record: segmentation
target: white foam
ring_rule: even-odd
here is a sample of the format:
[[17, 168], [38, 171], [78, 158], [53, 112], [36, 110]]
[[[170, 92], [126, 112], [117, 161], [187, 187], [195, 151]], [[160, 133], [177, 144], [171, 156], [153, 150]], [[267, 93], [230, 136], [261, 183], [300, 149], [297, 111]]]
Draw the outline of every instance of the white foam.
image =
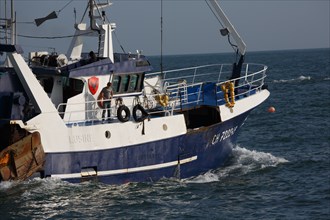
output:
[[6, 190], [11, 188], [17, 185], [17, 182], [11, 181], [2, 181], [4, 182], [0, 182], [0, 190]]
[[238, 176], [247, 174], [247, 173], [264, 169], [268, 167], [275, 167], [280, 164], [290, 162], [284, 158], [275, 156], [269, 153], [261, 152], [254, 150], [249, 150], [243, 147], [236, 146], [233, 150], [233, 157], [231, 158], [230, 165], [223, 167], [221, 167], [216, 170], [209, 171], [206, 173], [193, 178], [182, 180], [186, 183], [204, 183], [217, 182], [229, 176]]
[[38, 177], [38, 178], [29, 179], [29, 180], [20, 183], [20, 186], [26, 189], [22, 195], [23, 197], [28, 198], [33, 195], [42, 194], [46, 192], [53, 192], [62, 187], [79, 187], [82, 185], [80, 184], [73, 184], [62, 180], [58, 178], [48, 177], [43, 179]]
[[289, 161], [281, 157], [276, 157], [269, 153], [266, 153], [253, 150], [252, 151], [245, 148], [242, 148], [238, 146], [237, 145], [233, 151], [234, 159], [237, 161], [234, 161], [238, 164], [246, 166], [260, 166], [261, 169], [268, 167], [274, 167], [281, 163], [285, 163]]
[[77, 186], [80, 184], [72, 184], [68, 182], [62, 180], [58, 178], [50, 177], [46, 178], [34, 178], [30, 180], [25, 182], [25, 184], [32, 185], [41, 185], [41, 186], [36, 188], [36, 190], [52, 190], [62, 186], [69, 186], [67, 185], [73, 186]]
[[188, 183], [203, 183], [218, 182], [219, 180], [219, 176], [211, 171], [208, 171], [207, 173], [200, 175], [196, 177], [185, 179], [184, 178], [183, 182]]
[[287, 79], [275, 80], [272, 82], [277, 83], [282, 83], [291, 82], [300, 81], [311, 80], [311, 77], [309, 76], [302, 76], [304, 75], [300, 76], [297, 78], [291, 79]]

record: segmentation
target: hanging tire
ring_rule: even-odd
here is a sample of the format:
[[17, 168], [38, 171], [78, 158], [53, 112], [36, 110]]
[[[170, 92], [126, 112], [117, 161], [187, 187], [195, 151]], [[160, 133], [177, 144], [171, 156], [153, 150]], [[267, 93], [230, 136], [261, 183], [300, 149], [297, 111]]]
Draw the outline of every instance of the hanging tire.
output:
[[147, 111], [139, 104], [138, 104], [134, 106], [133, 111], [133, 117], [136, 122], [141, 122], [145, 120], [149, 115]]
[[[130, 111], [128, 107], [124, 105], [121, 105], [117, 110], [117, 116], [118, 120], [122, 122], [126, 122], [129, 121], [130, 117]], [[124, 116], [123, 114], [124, 111]]]

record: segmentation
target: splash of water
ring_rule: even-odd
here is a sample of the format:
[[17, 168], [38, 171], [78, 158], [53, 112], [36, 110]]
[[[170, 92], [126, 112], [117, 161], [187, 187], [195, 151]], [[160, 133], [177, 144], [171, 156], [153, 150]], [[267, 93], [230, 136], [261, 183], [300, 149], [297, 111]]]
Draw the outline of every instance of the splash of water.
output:
[[218, 182], [220, 179], [220, 175], [219, 175], [215, 173], [212, 170], [205, 173], [206, 174], [199, 175], [199, 176], [186, 179], [182, 180], [185, 183], [203, 183]]
[[269, 153], [261, 152], [254, 150], [249, 150], [243, 147], [242, 148], [238, 146], [233, 150], [234, 159], [236, 164], [245, 166], [250, 167], [257, 167], [263, 169], [267, 167], [275, 167], [279, 164], [284, 163], [290, 162], [289, 161], [281, 157], [276, 157]]
[[18, 182], [10, 181], [3, 181], [5, 182], [0, 182], [0, 191], [4, 191], [14, 187], [14, 186], [18, 184]]
[[193, 178], [187, 179], [183, 181], [190, 183], [202, 183], [217, 182], [229, 176], [237, 176], [244, 175], [248, 173], [264, 169], [268, 167], [275, 167], [280, 164], [290, 162], [284, 158], [275, 156], [269, 153], [261, 152], [254, 150], [249, 150], [243, 147], [237, 146], [233, 149], [233, 155], [230, 161], [228, 166], [222, 167], [216, 170], [213, 170], [206, 173]]

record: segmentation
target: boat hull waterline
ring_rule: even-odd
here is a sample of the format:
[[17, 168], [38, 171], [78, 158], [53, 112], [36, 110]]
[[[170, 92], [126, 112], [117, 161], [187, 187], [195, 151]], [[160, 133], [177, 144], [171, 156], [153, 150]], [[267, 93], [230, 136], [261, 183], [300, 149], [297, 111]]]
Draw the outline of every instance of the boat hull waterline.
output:
[[[236, 141], [239, 130], [249, 113], [248, 112], [226, 122], [214, 125], [208, 128], [201, 128], [180, 136], [138, 145], [135, 145], [113, 149], [82, 152], [54, 153], [46, 154], [45, 175], [76, 183], [87, 180], [93, 180], [111, 184], [120, 184], [130, 182], [137, 182], [156, 181], [162, 178], [176, 178], [180, 179], [195, 176], [224, 165], [230, 156]], [[47, 161], [53, 161], [49, 164]]]

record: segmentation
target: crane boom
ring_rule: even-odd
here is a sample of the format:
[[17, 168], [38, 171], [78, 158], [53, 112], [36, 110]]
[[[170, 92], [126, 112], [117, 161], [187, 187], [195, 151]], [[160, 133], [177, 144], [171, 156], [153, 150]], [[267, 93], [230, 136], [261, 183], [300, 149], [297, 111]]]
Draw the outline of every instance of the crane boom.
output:
[[228, 30], [229, 33], [235, 41], [237, 45], [239, 51], [241, 55], [244, 55], [246, 51], [246, 45], [236, 30], [227, 17], [221, 8], [216, 0], [205, 0], [208, 4], [215, 15], [223, 27]]

